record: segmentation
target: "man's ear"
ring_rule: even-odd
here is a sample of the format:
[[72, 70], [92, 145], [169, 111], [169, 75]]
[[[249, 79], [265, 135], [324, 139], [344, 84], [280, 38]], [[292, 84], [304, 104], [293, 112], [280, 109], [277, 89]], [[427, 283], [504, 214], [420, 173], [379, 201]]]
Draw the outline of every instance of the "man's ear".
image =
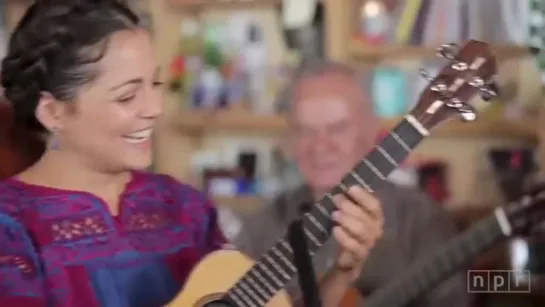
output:
[[64, 103], [60, 102], [48, 92], [42, 92], [37, 106], [35, 111], [35, 115], [37, 119], [44, 127], [50, 131], [63, 129], [63, 119], [65, 115], [66, 111], [65, 110], [66, 106]]

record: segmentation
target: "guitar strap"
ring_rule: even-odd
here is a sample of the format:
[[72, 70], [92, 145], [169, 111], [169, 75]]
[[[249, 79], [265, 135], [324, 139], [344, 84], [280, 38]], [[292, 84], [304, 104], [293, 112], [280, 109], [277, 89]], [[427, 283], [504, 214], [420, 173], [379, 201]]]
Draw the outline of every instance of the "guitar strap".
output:
[[297, 219], [290, 224], [288, 231], [288, 238], [293, 251], [294, 263], [297, 269], [299, 285], [302, 293], [302, 302], [304, 307], [321, 307], [321, 302], [318, 285], [310, 253], [307, 245], [306, 236], [303, 229], [303, 224], [301, 219]]

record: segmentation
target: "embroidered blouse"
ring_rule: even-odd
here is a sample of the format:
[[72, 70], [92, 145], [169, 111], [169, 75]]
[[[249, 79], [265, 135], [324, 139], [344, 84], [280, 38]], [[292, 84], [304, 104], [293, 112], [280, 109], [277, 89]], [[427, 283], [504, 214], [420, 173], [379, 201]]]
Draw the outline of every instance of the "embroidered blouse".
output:
[[225, 241], [216, 221], [216, 212], [213, 207], [198, 191], [167, 176], [134, 171], [130, 182], [121, 196], [119, 216], [112, 216], [102, 200], [89, 193], [69, 191], [28, 184], [14, 179], [0, 181], [0, 306], [35, 307], [147, 307], [162, 306], [174, 298], [181, 289], [192, 268], [205, 254], [220, 248]]

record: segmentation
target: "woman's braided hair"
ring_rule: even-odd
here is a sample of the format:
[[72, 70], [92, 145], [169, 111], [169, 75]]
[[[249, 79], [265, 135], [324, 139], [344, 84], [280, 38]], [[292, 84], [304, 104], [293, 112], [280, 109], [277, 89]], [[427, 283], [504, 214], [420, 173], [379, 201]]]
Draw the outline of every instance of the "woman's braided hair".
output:
[[104, 55], [107, 48], [108, 36], [118, 31], [138, 26], [139, 19], [123, 1], [107, 0], [37, 0], [27, 11], [15, 29], [9, 41], [7, 56], [2, 60], [1, 71], [1, 84], [4, 89], [4, 94], [12, 106], [15, 124], [38, 133], [46, 132], [45, 128], [37, 119], [35, 115], [36, 108], [42, 93], [47, 92], [60, 101], [68, 101], [74, 99], [78, 87], [92, 81], [97, 75], [97, 69], [90, 64], [98, 62]]

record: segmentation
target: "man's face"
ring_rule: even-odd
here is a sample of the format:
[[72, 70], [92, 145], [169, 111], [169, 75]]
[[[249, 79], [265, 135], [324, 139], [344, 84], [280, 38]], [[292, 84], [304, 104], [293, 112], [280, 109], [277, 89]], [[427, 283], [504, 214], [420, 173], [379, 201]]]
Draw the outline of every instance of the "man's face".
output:
[[345, 174], [358, 162], [374, 143], [376, 132], [376, 121], [369, 103], [355, 80], [343, 75], [326, 74], [322, 76], [305, 79], [298, 86], [292, 108], [291, 118], [294, 130], [292, 144], [294, 158], [307, 183], [314, 191], [322, 193], [327, 191], [340, 181]]

